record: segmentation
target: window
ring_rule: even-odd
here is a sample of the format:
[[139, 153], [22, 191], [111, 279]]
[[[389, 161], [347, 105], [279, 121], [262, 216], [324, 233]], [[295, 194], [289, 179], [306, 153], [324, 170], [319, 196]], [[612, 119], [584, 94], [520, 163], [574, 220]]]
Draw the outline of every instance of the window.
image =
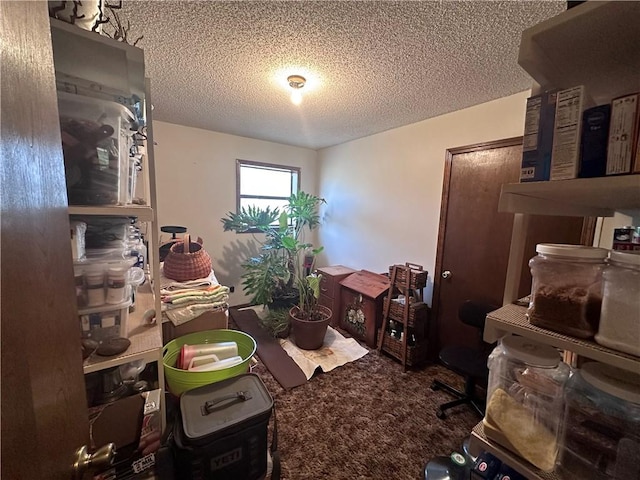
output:
[[300, 168], [241, 160], [237, 160], [237, 211], [252, 205], [263, 209], [267, 207], [278, 208], [282, 211], [292, 193], [298, 193], [299, 188]]

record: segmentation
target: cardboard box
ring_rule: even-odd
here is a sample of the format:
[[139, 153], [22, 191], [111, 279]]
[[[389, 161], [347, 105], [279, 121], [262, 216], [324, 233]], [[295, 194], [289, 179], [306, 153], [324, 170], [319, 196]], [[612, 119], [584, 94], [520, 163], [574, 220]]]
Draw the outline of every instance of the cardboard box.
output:
[[609, 134], [606, 174], [610, 175], [631, 173], [632, 165], [634, 168], [635, 149], [637, 141], [638, 124], [640, 123], [640, 93], [631, 94], [613, 100], [612, 104], [611, 119]]
[[609, 130], [611, 111], [611, 105], [607, 104], [591, 108], [584, 111], [582, 125], [581, 147], [579, 177], [584, 178], [606, 176], [607, 154], [607, 149], [609, 138]]
[[521, 166], [520, 182], [542, 181], [549, 180], [552, 150], [557, 94], [557, 90], [533, 96], [527, 99], [523, 145], [523, 154]]
[[174, 339], [187, 334], [207, 330], [224, 329], [228, 329], [228, 310], [225, 310], [213, 312], [206, 312], [192, 320], [177, 326], [167, 319], [163, 319], [162, 327], [163, 337], [163, 345]]
[[576, 179], [578, 173], [582, 119], [585, 102], [585, 87], [581, 85], [558, 92], [554, 126], [552, 156], [551, 163], [550, 180]]
[[162, 423], [162, 413], [161, 409], [162, 393], [161, 389], [156, 389], [119, 400], [109, 404], [91, 408], [89, 412], [90, 420], [90, 437], [92, 441], [92, 448], [100, 447], [110, 442], [116, 443], [116, 453], [113, 465], [109, 469], [94, 476], [94, 480], [107, 480], [141, 478], [145, 477], [152, 471], [155, 464], [155, 454], [160, 447]]

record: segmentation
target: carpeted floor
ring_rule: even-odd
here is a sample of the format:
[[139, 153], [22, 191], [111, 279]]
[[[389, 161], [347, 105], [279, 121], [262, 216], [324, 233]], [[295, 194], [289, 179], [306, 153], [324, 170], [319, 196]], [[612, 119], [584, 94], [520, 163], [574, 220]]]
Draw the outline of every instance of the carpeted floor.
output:
[[421, 478], [424, 465], [430, 458], [460, 450], [463, 442], [479, 419], [466, 405], [449, 411], [447, 419], [441, 420], [435, 416], [436, 406], [452, 399], [447, 393], [430, 390], [431, 381], [436, 377], [459, 388], [463, 385], [460, 378], [439, 365], [433, 365], [403, 373], [400, 364], [384, 354], [372, 351], [360, 359], [327, 373], [319, 373], [303, 385], [289, 390], [284, 390], [260, 362], [252, 371], [260, 375], [275, 401], [278, 423], [278, 438], [282, 469], [282, 480], [330, 479], [335, 480], [377, 479], [384, 480], [412, 480]]

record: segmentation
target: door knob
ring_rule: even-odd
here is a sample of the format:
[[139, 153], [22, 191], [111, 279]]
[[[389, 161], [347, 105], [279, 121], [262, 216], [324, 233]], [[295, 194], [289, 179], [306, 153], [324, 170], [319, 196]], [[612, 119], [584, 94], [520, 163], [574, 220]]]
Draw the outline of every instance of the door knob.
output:
[[441, 275], [443, 279], [447, 279], [450, 278], [452, 274], [449, 270], [444, 270]]
[[94, 452], [93, 454], [89, 454], [86, 445], [79, 448], [76, 452], [76, 459], [73, 465], [74, 480], [80, 480], [84, 477], [85, 473], [97, 473], [105, 469], [111, 465], [115, 455], [115, 443], [108, 443]]

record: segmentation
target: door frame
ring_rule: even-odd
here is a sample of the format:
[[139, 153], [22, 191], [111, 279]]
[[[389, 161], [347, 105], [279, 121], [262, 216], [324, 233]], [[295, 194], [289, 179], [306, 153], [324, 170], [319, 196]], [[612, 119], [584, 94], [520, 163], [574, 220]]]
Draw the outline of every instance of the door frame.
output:
[[436, 352], [439, 335], [439, 329], [438, 320], [440, 301], [441, 275], [443, 256], [443, 247], [446, 234], [447, 218], [450, 188], [452, 164], [454, 155], [470, 153], [477, 151], [496, 149], [520, 145], [523, 143], [523, 136], [479, 143], [465, 146], [446, 149], [445, 163], [438, 232], [436, 258], [433, 277], [434, 285], [432, 299], [432, 311], [431, 313], [432, 323], [430, 335], [434, 340], [430, 350]]

